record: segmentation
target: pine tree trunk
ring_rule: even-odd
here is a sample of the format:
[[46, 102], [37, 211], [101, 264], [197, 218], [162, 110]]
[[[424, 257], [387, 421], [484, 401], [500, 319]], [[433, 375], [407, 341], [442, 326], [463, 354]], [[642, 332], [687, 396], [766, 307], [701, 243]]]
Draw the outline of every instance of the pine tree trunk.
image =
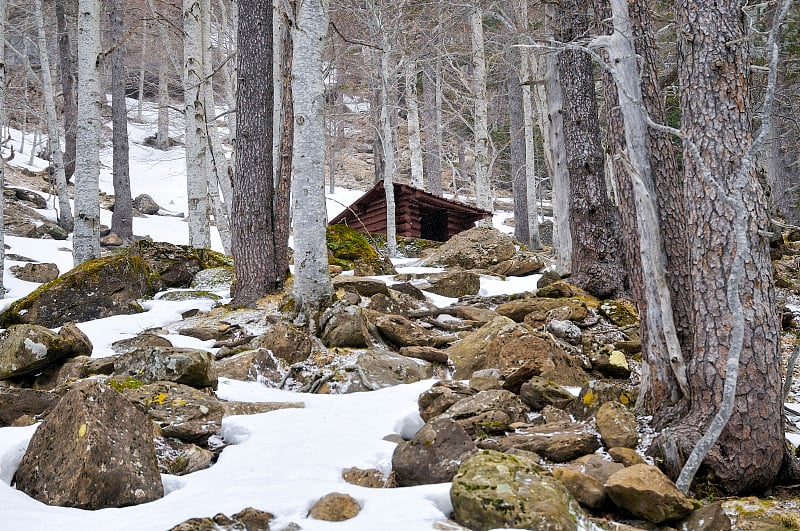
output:
[[322, 309], [330, 302], [332, 294], [326, 242], [326, 230], [327, 218], [324, 189], [324, 166], [325, 142], [323, 60], [324, 41], [328, 26], [329, 14], [327, 0], [306, 0], [298, 3], [295, 26], [292, 31], [293, 46], [292, 89], [294, 105], [294, 148], [292, 172], [292, 195], [295, 278], [293, 291], [298, 308], [308, 321], [312, 332], [316, 333], [318, 318]]
[[[292, 58], [293, 48], [291, 31], [283, 16], [278, 18], [280, 25], [280, 39], [281, 60], [277, 61], [279, 69], [279, 80], [281, 85], [280, 98], [276, 100], [276, 106], [280, 107], [279, 118], [282, 124], [278, 158], [279, 164], [274, 176], [276, 184], [273, 210], [275, 214], [275, 221], [274, 226], [277, 269], [284, 279], [289, 271], [289, 248], [288, 244], [291, 226], [291, 185], [294, 130], [294, 119], [292, 93], [292, 82], [291, 75], [293, 62]], [[296, 12], [296, 0], [289, 0], [291, 11]]]
[[56, 109], [52, 75], [50, 69], [49, 55], [44, 23], [44, 17], [42, 7], [42, 0], [35, 0], [34, 5], [37, 28], [37, 38], [42, 76], [42, 86], [45, 109], [53, 175], [58, 192], [58, 199], [59, 209], [58, 222], [61, 227], [69, 232], [73, 230], [74, 224], [63, 160], [63, 155], [61, 150], [59, 126]]
[[183, 82], [185, 105], [185, 137], [187, 172], [187, 186], [189, 241], [191, 246], [197, 248], [210, 248], [210, 224], [209, 220], [207, 143], [205, 135], [205, 110], [203, 100], [203, 87], [205, 76], [202, 55], [202, 35], [201, 8], [199, 0], [183, 0], [184, 58]]
[[[559, 75], [564, 97], [564, 125], [567, 163], [570, 179], [570, 229], [573, 245], [571, 268], [571, 281], [601, 299], [613, 297], [624, 293], [625, 273], [619, 236], [619, 215], [609, 198], [605, 180], [604, 157], [601, 141], [592, 64], [589, 55], [582, 51], [564, 50], [558, 56]], [[558, 14], [555, 27], [557, 38], [565, 43], [583, 37], [588, 29], [587, 0], [566, 0]]]
[[[70, 32], [68, 28], [68, 15], [74, 15], [71, 9], [78, 3], [54, 1], [58, 35], [59, 62], [63, 102], [63, 118], [65, 134], [64, 166], [66, 179], [69, 181], [75, 172], [76, 154], [77, 112], [77, 95], [76, 90], [77, 68], [74, 56], [75, 52], [70, 37]], [[66, 12], [66, 8], [70, 8], [70, 14]]]
[[78, 117], [76, 137], [77, 151], [75, 170], [75, 227], [73, 239], [73, 259], [76, 266], [86, 261], [100, 256], [99, 234], [100, 230], [99, 194], [99, 177], [100, 163], [99, 159], [100, 121], [100, 89], [99, 82], [100, 42], [100, 0], [80, 0], [79, 5], [78, 34]]
[[[489, 143], [488, 120], [488, 105], [486, 91], [487, 78], [484, 46], [483, 17], [482, 9], [478, 8], [470, 14], [470, 20], [473, 66], [474, 129], [475, 145], [475, 191], [477, 207], [489, 211], [493, 211], [489, 170]], [[491, 226], [491, 218], [478, 223], [487, 226]]]
[[[724, 380], [733, 369], [738, 376], [731, 415], [717, 441], [705, 458], [697, 480], [713, 477], [713, 484], [726, 493], [758, 492], [770, 487], [782, 466], [784, 442], [778, 323], [767, 232], [769, 227], [765, 198], [751, 165], [743, 157], [752, 142], [748, 85], [749, 65], [748, 45], [740, 1], [712, 5], [695, 0], [683, 0], [678, 3], [679, 45], [678, 49], [682, 128], [687, 138], [683, 159], [689, 208], [686, 224], [689, 241], [690, 284], [693, 292], [691, 323], [691, 357], [689, 364], [690, 407], [688, 415], [662, 432], [653, 446], [669, 476], [676, 477], [688, 455], [721, 407]], [[696, 159], [690, 146], [695, 146], [700, 155]], [[728, 367], [729, 355], [735, 364]]]
[[130, 179], [129, 150], [127, 123], [127, 109], [125, 93], [125, 52], [126, 48], [124, 44], [120, 42], [124, 35], [122, 5], [122, 0], [108, 0], [110, 17], [110, 29], [112, 45], [114, 49], [111, 55], [113, 143], [113, 182], [115, 199], [111, 225], [111, 232], [120, 237], [124, 244], [130, 244], [133, 239], [132, 219], [133, 217]]
[[421, 142], [420, 121], [417, 88], [417, 70], [416, 63], [409, 58], [405, 66], [405, 100], [406, 98], [408, 116], [407, 120], [411, 168], [411, 178], [413, 186], [420, 189], [424, 189], [423, 164], [423, 158]]
[[276, 251], [274, 242], [272, 130], [273, 85], [272, 52], [272, 0], [239, 0], [242, 8], [249, 16], [239, 18], [237, 63], [238, 87], [236, 107], [239, 113], [236, 167], [232, 208], [232, 247], [236, 279], [232, 305], [242, 307], [253, 307], [258, 299], [269, 293], [281, 291], [283, 284], [283, 271], [277, 270]]

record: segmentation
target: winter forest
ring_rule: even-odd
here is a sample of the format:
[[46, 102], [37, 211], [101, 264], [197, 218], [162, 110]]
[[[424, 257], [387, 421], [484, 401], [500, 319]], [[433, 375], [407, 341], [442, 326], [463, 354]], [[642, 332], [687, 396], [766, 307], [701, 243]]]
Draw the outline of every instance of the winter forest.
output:
[[702, 0], [476, 0], [429, 2], [411, 0], [0, 0], [0, 264], [0, 527], [11, 529], [329, 530], [660, 529], [800, 529], [800, 249], [800, 5], [789, 0], [711, 2]]

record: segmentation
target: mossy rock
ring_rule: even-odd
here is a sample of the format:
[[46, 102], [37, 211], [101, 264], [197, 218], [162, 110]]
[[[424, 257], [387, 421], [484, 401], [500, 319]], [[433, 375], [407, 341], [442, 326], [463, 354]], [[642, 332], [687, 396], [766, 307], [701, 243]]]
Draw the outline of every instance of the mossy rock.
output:
[[615, 325], [621, 327], [638, 326], [639, 320], [637, 311], [633, 303], [626, 299], [604, 300], [600, 305], [599, 312]]
[[327, 226], [326, 240], [327, 246], [330, 253], [334, 259], [331, 263], [342, 266], [347, 269], [353, 269], [352, 262], [360, 259], [365, 260], [372, 260], [379, 259], [378, 253], [365, 236], [351, 227], [341, 224]]

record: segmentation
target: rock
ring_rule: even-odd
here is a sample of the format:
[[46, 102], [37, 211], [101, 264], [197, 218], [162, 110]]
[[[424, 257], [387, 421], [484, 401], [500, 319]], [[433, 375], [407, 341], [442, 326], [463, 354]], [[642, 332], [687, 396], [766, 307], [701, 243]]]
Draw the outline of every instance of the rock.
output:
[[115, 233], [110, 233], [100, 238], [100, 245], [103, 247], [117, 247], [122, 246], [125, 242], [120, 236]]
[[685, 531], [729, 531], [733, 528], [731, 520], [725, 512], [722, 506], [721, 502], [715, 502], [708, 505], [703, 506], [695, 510], [682, 522], [678, 525], [678, 529]]
[[423, 346], [441, 347], [447, 345], [452, 342], [453, 338], [434, 333], [420, 326], [408, 319], [399, 315], [384, 315], [377, 318], [374, 323], [383, 338], [398, 347]]
[[639, 320], [637, 311], [634, 305], [631, 301], [624, 299], [615, 299], [613, 300], [606, 300], [601, 303], [598, 309], [600, 313], [615, 325], [620, 327], [639, 326]]
[[574, 463], [581, 463], [581, 471], [587, 475], [596, 479], [602, 484], [605, 484], [608, 479], [614, 474], [625, 467], [620, 463], [609, 461], [600, 456], [595, 454], [586, 456], [575, 461]]
[[483, 391], [493, 389], [502, 389], [503, 385], [502, 378], [502, 373], [497, 369], [483, 369], [472, 374], [469, 381], [469, 386], [477, 391]]
[[603, 443], [607, 448], [618, 447], [634, 448], [638, 445], [639, 439], [637, 431], [638, 427], [635, 415], [625, 406], [618, 402], [607, 402], [600, 407], [596, 414], [596, 424]]
[[62, 397], [54, 393], [30, 389], [10, 388], [0, 388], [0, 428], [13, 425], [16, 420], [24, 416], [41, 418], [46, 416]]
[[351, 227], [342, 224], [328, 226], [326, 230], [326, 244], [330, 255], [335, 259], [330, 262], [343, 266], [346, 269], [353, 269], [352, 262], [359, 259], [376, 259], [380, 256], [366, 237]]
[[354, 275], [363, 277], [367, 276], [390, 275], [394, 275], [398, 273], [391, 261], [388, 257], [380, 256], [376, 258], [360, 258], [353, 261], [353, 271]]
[[33, 191], [20, 188], [9, 188], [7, 189], [13, 192], [15, 199], [27, 202], [31, 204], [31, 206], [37, 209], [47, 209], [47, 200], [39, 194]]
[[342, 478], [348, 483], [368, 488], [388, 488], [396, 486], [393, 473], [387, 479], [380, 470], [374, 469], [369, 469], [365, 470], [357, 468], [349, 468], [342, 471]]
[[249, 507], [230, 517], [226, 516], [225, 514], [219, 513], [212, 518], [191, 518], [171, 528], [170, 531], [270, 531], [269, 523], [275, 517], [270, 513]]
[[483, 451], [476, 454], [463, 463], [453, 481], [450, 493], [455, 521], [476, 531], [486, 531], [497, 528], [544, 529], [556, 531], [572, 531], [578, 529], [576, 515], [585, 516], [565, 487], [553, 478], [539, 473], [535, 465], [524, 459], [518, 457], [491, 451]]
[[508, 391], [494, 389], [480, 392], [457, 402], [446, 411], [443, 415], [456, 421], [463, 426], [471, 436], [480, 436], [492, 434], [503, 433], [508, 430], [510, 425], [514, 423], [527, 421], [529, 409], [518, 396]]
[[361, 507], [357, 501], [349, 495], [340, 493], [330, 493], [319, 500], [313, 505], [309, 512], [309, 517], [319, 520], [335, 522], [345, 521], [353, 518], [359, 514]]
[[349, 390], [351, 392], [362, 390], [374, 390], [397, 385], [416, 382], [433, 376], [433, 370], [431, 364], [423, 361], [409, 358], [387, 351], [373, 349], [359, 355], [355, 365], [357, 369], [359, 381], [352, 383]]
[[386, 284], [379, 280], [369, 278], [343, 275], [339, 275], [333, 279], [333, 290], [342, 289], [355, 292], [364, 297], [370, 297], [376, 294], [381, 293], [388, 296], [389, 292]]
[[282, 368], [274, 356], [267, 348], [260, 348], [239, 353], [215, 362], [215, 370], [219, 376], [245, 381], [259, 381], [279, 383], [283, 376]]
[[646, 464], [644, 458], [631, 448], [626, 448], [612, 447], [608, 448], [608, 452], [612, 459], [626, 467], [632, 466], [636, 464]]
[[464, 460], [477, 449], [471, 437], [459, 423], [447, 418], [442, 418], [426, 423], [411, 440], [396, 447], [392, 459], [392, 466], [398, 486], [410, 486], [448, 482], [452, 480]]
[[225, 266], [232, 266], [230, 259], [223, 254], [206, 249], [197, 249], [187, 245], [175, 245], [164, 242], [152, 242], [145, 240], [140, 240], [131, 246], [128, 254], [139, 255], [150, 268], [155, 276], [152, 280], [154, 293], [169, 288], [189, 288], [196, 275], [200, 270]]
[[470, 295], [477, 295], [480, 289], [480, 277], [476, 274], [470, 271], [457, 271], [453, 272], [449, 272], [433, 274], [428, 277], [429, 286], [423, 289], [445, 297], [458, 298]]
[[161, 382], [122, 389], [123, 396], [144, 410], [150, 418], [159, 425], [164, 437], [174, 437], [182, 441], [203, 444], [208, 438], [219, 431], [224, 411], [219, 400], [210, 393], [184, 385], [171, 382]]
[[516, 432], [497, 439], [495, 449], [505, 451], [511, 448], [517, 448], [534, 452], [553, 462], [566, 462], [594, 452], [600, 447], [597, 437], [585, 424], [564, 422], [558, 423], [546, 424], [534, 427], [516, 430]]
[[29, 295], [15, 302], [0, 315], [0, 325], [7, 327], [13, 324], [38, 324], [51, 329], [70, 321], [83, 322], [112, 316], [143, 312], [138, 300], [154, 295], [151, 282], [151, 271], [142, 258], [131, 253], [125, 253], [95, 259], [87, 261], [52, 281], [43, 285]]
[[13, 325], [0, 334], [0, 380], [36, 373], [46, 367], [66, 358], [81, 355], [92, 355], [92, 346], [87, 337], [76, 328], [74, 324], [69, 323], [57, 334], [42, 326], [27, 324]]
[[519, 253], [513, 258], [489, 267], [489, 271], [495, 275], [506, 276], [526, 276], [540, 271], [545, 265], [544, 261], [539, 257], [532, 253]]
[[154, 383], [158, 381], [169, 381], [199, 388], [208, 387], [216, 388], [217, 382], [217, 375], [213, 362], [213, 356], [205, 350], [169, 347], [153, 347], [149, 348], [141, 348], [119, 356], [114, 363], [114, 373], [123, 376], [133, 376], [145, 383]]
[[534, 314], [531, 319], [531, 325], [540, 324], [544, 324], [546, 313], [554, 309], [565, 307], [569, 309], [569, 318], [573, 321], [582, 321], [588, 316], [588, 311], [585, 305], [579, 301], [575, 300], [571, 300], [531, 297], [523, 297], [523, 298], [511, 300], [498, 305], [496, 312], [510, 318], [517, 322], [523, 322], [527, 315]]
[[513, 258], [517, 252], [517, 248], [512, 238], [492, 228], [486, 227], [476, 227], [455, 235], [428, 256], [422, 261], [426, 265], [437, 265], [467, 269], [487, 269], [492, 266]]
[[235, 281], [235, 277], [233, 267], [229, 266], [223, 266], [199, 270], [194, 276], [189, 287], [196, 290], [212, 292], [230, 292], [231, 285]]
[[169, 439], [162, 437], [155, 438], [155, 447], [159, 468], [162, 473], [180, 476], [188, 474], [211, 467], [215, 456], [213, 452], [190, 443], [183, 443], [175, 439]]
[[163, 491], [152, 440], [152, 428], [146, 416], [112, 389], [94, 381], [77, 386], [68, 392], [36, 431], [16, 472], [14, 480], [18, 489], [46, 504], [92, 510], [141, 504], [161, 498]]
[[553, 477], [561, 482], [578, 502], [582, 506], [594, 510], [598, 510], [604, 505], [607, 498], [604, 489], [603, 483], [592, 477], [577, 471], [566, 468], [553, 468]]
[[369, 326], [363, 310], [357, 306], [345, 306], [335, 305], [325, 311], [320, 323], [322, 327], [321, 339], [326, 346], [333, 347], [366, 348], [372, 344], [372, 339], [369, 330]]
[[140, 194], [133, 199], [133, 207], [142, 214], [151, 215], [157, 215], [161, 208], [148, 194]]
[[28, 263], [23, 266], [12, 266], [9, 270], [18, 278], [25, 281], [39, 283], [46, 283], [54, 280], [58, 277], [60, 273], [56, 264], [50, 263]]
[[530, 406], [532, 410], [539, 411], [549, 405], [562, 409], [568, 406], [574, 399], [573, 395], [568, 391], [562, 387], [544, 378], [534, 376], [522, 385], [519, 394], [523, 402]]
[[423, 360], [432, 363], [437, 363], [447, 365], [449, 361], [449, 358], [446, 352], [434, 347], [424, 346], [408, 346], [400, 348], [399, 354], [403, 356]]
[[253, 345], [257, 348], [266, 348], [270, 350], [276, 358], [284, 360], [289, 364], [293, 364], [299, 362], [304, 361], [308, 358], [312, 351], [313, 342], [307, 331], [296, 327], [290, 322], [286, 320], [279, 320], [268, 328], [266, 332], [254, 340]]
[[588, 347], [584, 346], [584, 352], [587, 352], [592, 368], [609, 378], [628, 379], [631, 372], [625, 356], [621, 351], [612, 349], [609, 345], [602, 344], [600, 345], [592, 345]]
[[297, 409], [306, 407], [303, 402], [254, 402], [222, 401], [221, 404], [223, 408], [225, 416], [238, 415], [249, 415], [265, 413], [275, 411], [282, 409]]
[[433, 418], [438, 416], [446, 411], [455, 403], [467, 397], [474, 395], [476, 391], [468, 386], [456, 381], [438, 381], [428, 390], [424, 392], [419, 396], [418, 401], [419, 413], [424, 422], [427, 422]]
[[616, 401], [626, 406], [635, 403], [636, 398], [634, 394], [624, 386], [612, 381], [600, 380], [592, 380], [583, 385], [578, 397], [572, 402], [568, 408], [569, 412], [574, 415], [576, 419], [583, 420], [595, 415], [600, 406], [607, 402]]
[[669, 521], [679, 520], [687, 516], [693, 509], [693, 505], [657, 467], [641, 464], [625, 468], [610, 477], [605, 486], [609, 497], [617, 507], [629, 512], [639, 518], [658, 524]]
[[455, 365], [457, 372], [453, 375], [457, 379], [466, 379], [475, 371], [488, 367], [485, 361], [488, 351], [489, 340], [499, 335], [514, 329], [517, 325], [510, 319], [506, 317], [498, 317], [450, 346], [447, 350], [448, 355]]
[[163, 336], [154, 333], [144, 332], [136, 336], [114, 342], [111, 346], [112, 350], [119, 354], [127, 353], [140, 348], [168, 348], [173, 346], [171, 342]]
[[547, 325], [547, 330], [556, 337], [574, 345], [581, 345], [583, 334], [580, 328], [572, 322], [568, 320], [562, 320], [552, 319]]

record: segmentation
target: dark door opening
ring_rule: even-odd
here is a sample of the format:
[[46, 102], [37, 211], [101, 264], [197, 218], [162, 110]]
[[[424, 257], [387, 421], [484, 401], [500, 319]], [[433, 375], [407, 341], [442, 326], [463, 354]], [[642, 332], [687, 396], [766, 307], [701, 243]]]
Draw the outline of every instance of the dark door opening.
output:
[[421, 212], [421, 227], [420, 234], [421, 238], [436, 241], [445, 241], [448, 239], [447, 226], [447, 213], [445, 210], [423, 209]]

